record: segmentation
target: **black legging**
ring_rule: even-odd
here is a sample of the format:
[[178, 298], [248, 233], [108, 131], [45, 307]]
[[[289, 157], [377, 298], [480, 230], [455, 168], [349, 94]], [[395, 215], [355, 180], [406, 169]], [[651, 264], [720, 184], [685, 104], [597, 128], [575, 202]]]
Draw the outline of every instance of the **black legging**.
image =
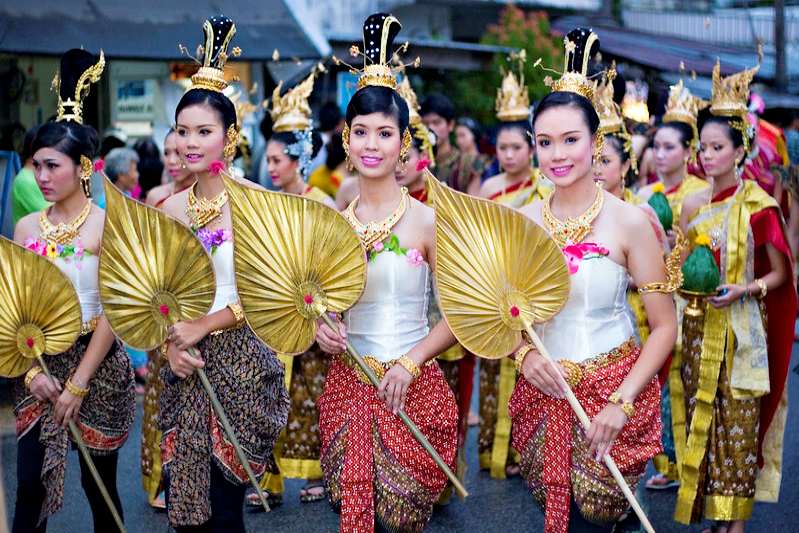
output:
[[[37, 423], [29, 432], [18, 441], [17, 454], [17, 491], [12, 533], [45, 533], [47, 525], [46, 519], [36, 528], [45, 498], [45, 489], [40, 477], [44, 461], [45, 447], [39, 440], [41, 424]], [[92, 514], [95, 533], [117, 531], [116, 524], [100, 492], [82, 455], [80, 455], [81, 483], [89, 503]], [[117, 489], [116, 478], [118, 451], [107, 455], [92, 456], [93, 462], [115, 505], [120, 517], [124, 516]]]
[[[243, 517], [243, 507], [246, 489], [248, 485], [235, 484], [228, 481], [217, 465], [212, 462], [210, 484], [210, 493], [211, 519], [203, 524], [195, 526], [181, 526], [175, 528], [178, 533], [246, 533]], [[169, 507], [169, 478], [168, 471], [165, 477], [167, 510]]]

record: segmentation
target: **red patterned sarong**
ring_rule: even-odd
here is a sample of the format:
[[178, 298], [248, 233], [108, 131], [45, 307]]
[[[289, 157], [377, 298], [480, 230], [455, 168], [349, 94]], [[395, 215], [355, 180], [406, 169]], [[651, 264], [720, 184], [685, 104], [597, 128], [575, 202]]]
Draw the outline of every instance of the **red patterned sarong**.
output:
[[[340, 530], [349, 533], [374, 532], [376, 522], [389, 531], [421, 531], [430, 518], [434, 504], [447, 484], [447, 478], [398, 417], [390, 412], [376, 394], [376, 389], [360, 380], [355, 370], [347, 366], [339, 357], [331, 365], [319, 404], [319, 426], [322, 442], [321, 466], [332, 503], [341, 509]], [[404, 410], [445, 461], [454, 469], [457, 445], [458, 410], [452, 393], [437, 363], [424, 365], [421, 375], [410, 385]]]
[[[573, 498], [582, 515], [591, 522], [606, 523], [615, 521], [629, 508], [626, 500], [604, 463], [597, 463], [590, 453], [585, 433], [567, 401], [553, 398], [544, 394], [524, 379], [519, 379], [508, 407], [512, 420], [512, 446], [521, 453], [521, 472], [537, 502], [545, 508], [545, 532], [568, 532], [570, 500]], [[649, 459], [661, 452], [660, 390], [657, 379], [653, 378], [649, 385], [640, 393], [634, 404], [635, 412], [619, 434], [611, 450], [611, 455], [632, 489], [639, 480]], [[615, 350], [580, 363], [584, 377], [573, 391], [591, 420], [608, 404], [607, 399], [621, 384], [635, 363], [641, 349], [630, 339]]]

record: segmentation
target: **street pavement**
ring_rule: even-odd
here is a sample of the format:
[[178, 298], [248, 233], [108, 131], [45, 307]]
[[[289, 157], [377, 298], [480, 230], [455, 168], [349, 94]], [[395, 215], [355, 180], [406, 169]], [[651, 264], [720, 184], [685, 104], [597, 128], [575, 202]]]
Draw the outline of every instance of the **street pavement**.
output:
[[[471, 495], [463, 502], [455, 499], [448, 505], [437, 509], [426, 531], [433, 532], [470, 532], [543, 531], [543, 518], [520, 478], [494, 480], [477, 468], [476, 429], [471, 428], [468, 439], [466, 486]], [[795, 520], [794, 512], [799, 506], [799, 440], [799, 376], [791, 371], [789, 378], [790, 406], [786, 434], [782, 490], [780, 504], [757, 504], [747, 528], [748, 532], [790, 531]], [[297, 495], [302, 485], [301, 481], [289, 480], [283, 505], [268, 513], [246, 513], [246, 524], [249, 532], [264, 531], [302, 533], [334, 532], [338, 530], [338, 517], [325, 501], [302, 505]], [[141, 484], [139, 459], [141, 407], [139, 403], [134, 430], [121, 453], [118, 476], [118, 484], [123, 505], [126, 525], [130, 533], [157, 533], [170, 531], [165, 514], [154, 511], [148, 506]], [[63, 509], [49, 520], [50, 532], [91, 532], [91, 515], [80, 485], [77, 452], [70, 452], [66, 479], [66, 495]], [[650, 492], [640, 488], [641, 501], [658, 533], [700, 531], [700, 526], [684, 527], [671, 520], [676, 492]], [[5, 421], [0, 444], [2, 476], [9, 521], [13, 515], [16, 462], [16, 447], [8, 407], [4, 405], [0, 419]], [[794, 345], [792, 366], [799, 362], [799, 349]], [[0, 532], [4, 531], [4, 525], [0, 523]]]

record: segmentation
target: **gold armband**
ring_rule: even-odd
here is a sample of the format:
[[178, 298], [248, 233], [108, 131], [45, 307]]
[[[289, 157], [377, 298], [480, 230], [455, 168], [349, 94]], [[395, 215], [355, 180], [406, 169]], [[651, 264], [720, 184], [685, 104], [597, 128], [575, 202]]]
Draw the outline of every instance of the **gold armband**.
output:
[[25, 386], [28, 390], [32, 382], [37, 376], [43, 372], [42, 368], [38, 366], [33, 366], [26, 374], [24, 381]]
[[411, 374], [412, 378], [415, 379], [419, 377], [421, 370], [419, 366], [410, 358], [406, 355], [403, 355], [394, 362], [400, 365]]
[[168, 342], [164, 342], [159, 346], [158, 351], [159, 352], [161, 357], [165, 359], [168, 359]]
[[760, 297], [759, 297], [761, 300], [765, 298], [768, 292], [768, 287], [765, 281], [761, 278], [758, 278], [754, 280], [756, 284], [760, 289]]
[[79, 398], [83, 398], [87, 395], [89, 391], [89, 387], [83, 388], [78, 386], [74, 384], [70, 377], [65, 384], [66, 388], [70, 393]]
[[608, 402], [612, 404], [618, 405], [629, 419], [634, 415], [635, 409], [633, 403], [629, 402], [624, 402], [621, 398], [620, 392], [616, 391], [608, 397]]
[[238, 303], [231, 303], [227, 305], [233, 314], [236, 321], [235, 328], [239, 328], [243, 325], [245, 321], [245, 317], [242, 306]]
[[654, 282], [648, 283], [638, 289], [639, 294], [656, 293], [661, 293], [668, 294], [674, 292], [675, 288], [668, 282]]
[[526, 344], [518, 350], [514, 358], [516, 369], [518, 373], [522, 373], [522, 366], [525, 358], [535, 347], [531, 344]]

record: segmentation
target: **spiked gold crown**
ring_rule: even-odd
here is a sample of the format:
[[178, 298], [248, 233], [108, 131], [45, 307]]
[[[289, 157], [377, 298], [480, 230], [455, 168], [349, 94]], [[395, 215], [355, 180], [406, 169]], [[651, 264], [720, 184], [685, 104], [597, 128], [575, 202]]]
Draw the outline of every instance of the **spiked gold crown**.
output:
[[517, 53], [512, 53], [510, 57], [511, 61], [518, 60], [519, 73], [518, 78], [510, 69], [506, 72], [503, 78], [501, 86], [498, 90], [495, 102], [496, 115], [499, 120], [505, 122], [511, 122], [523, 120], [528, 120], [530, 115], [530, 105], [528, 92], [524, 82], [524, 64], [526, 60], [526, 53], [524, 49]]
[[623, 141], [623, 149], [627, 154], [634, 172], [638, 171], [637, 158], [632, 143], [632, 138], [626, 128], [620, 107], [614, 100], [614, 92], [613, 81], [616, 76], [615, 64], [606, 71], [602, 79], [597, 81], [593, 103], [601, 122], [597, 131], [600, 135], [615, 135]]
[[424, 124], [419, 113], [420, 107], [418, 103], [417, 95], [413, 89], [407, 76], [404, 76], [398, 86], [397, 91], [405, 100], [409, 109], [409, 125], [412, 136], [420, 142], [423, 154], [428, 159], [430, 168], [435, 167], [435, 136]]
[[690, 90], [685, 85], [682, 79], [676, 84], [671, 86], [665, 112], [663, 119], [664, 122], [682, 122], [696, 129], [698, 112], [707, 106], [707, 102], [691, 94]]
[[317, 65], [305, 80], [281, 96], [282, 80], [273, 91], [270, 114], [273, 121], [273, 131], [280, 132], [305, 130], [311, 128], [312, 112], [308, 100], [312, 92], [316, 75], [322, 69], [321, 65]]
[[760, 67], [760, 63], [754, 67], [731, 75], [722, 79], [720, 68], [720, 62], [717, 58], [712, 75], [712, 97], [710, 109], [711, 113], [718, 116], [737, 117], [743, 119], [748, 115], [749, 86]]

